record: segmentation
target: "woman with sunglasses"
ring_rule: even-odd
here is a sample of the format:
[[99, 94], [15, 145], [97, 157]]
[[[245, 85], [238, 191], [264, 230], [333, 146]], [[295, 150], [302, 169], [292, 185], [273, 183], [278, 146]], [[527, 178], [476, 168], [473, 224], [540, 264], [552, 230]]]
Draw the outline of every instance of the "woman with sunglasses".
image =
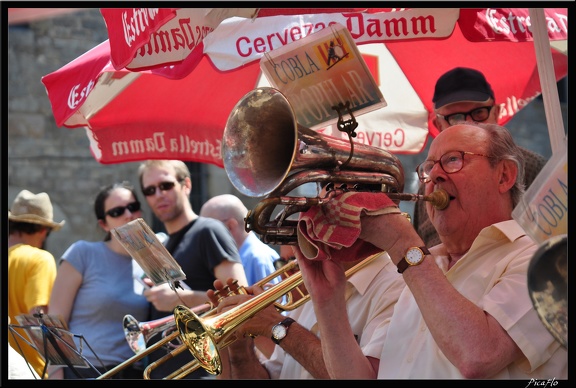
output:
[[[64, 368], [51, 374], [51, 378], [79, 379], [96, 377], [126, 360], [135, 354], [126, 340], [122, 327], [123, 317], [128, 313], [141, 322], [149, 320], [149, 302], [135, 286], [133, 275], [133, 260], [116, 239], [112, 237], [110, 231], [142, 216], [140, 205], [136, 192], [127, 181], [106, 186], [97, 194], [94, 204], [94, 210], [99, 227], [105, 232], [104, 240], [94, 242], [81, 240], [74, 243], [68, 248], [61, 258], [49, 305], [50, 313], [62, 316], [72, 334], [83, 336], [83, 340], [75, 337], [77, 349], [83, 349], [83, 355], [100, 373], [90, 368]], [[142, 379], [144, 365], [135, 363], [116, 374], [112, 378], [123, 379]]]

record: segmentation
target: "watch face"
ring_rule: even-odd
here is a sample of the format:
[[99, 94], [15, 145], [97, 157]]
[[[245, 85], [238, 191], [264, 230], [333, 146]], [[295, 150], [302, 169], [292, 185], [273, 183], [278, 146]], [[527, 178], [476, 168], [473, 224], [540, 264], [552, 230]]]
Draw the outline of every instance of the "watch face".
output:
[[278, 324], [273, 327], [272, 332], [273, 336], [277, 339], [281, 339], [285, 337], [286, 333], [286, 329], [284, 325]]
[[405, 257], [407, 262], [411, 265], [414, 265], [420, 263], [424, 257], [422, 251], [417, 248], [413, 248], [409, 250], [408, 251]]

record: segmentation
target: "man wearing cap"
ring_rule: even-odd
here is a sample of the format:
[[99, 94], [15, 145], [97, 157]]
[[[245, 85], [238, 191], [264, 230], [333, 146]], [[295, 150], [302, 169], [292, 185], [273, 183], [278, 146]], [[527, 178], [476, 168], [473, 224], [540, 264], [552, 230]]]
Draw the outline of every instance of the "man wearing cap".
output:
[[[471, 121], [498, 124], [498, 119], [500, 112], [500, 106], [496, 104], [493, 90], [482, 73], [476, 69], [457, 67], [442, 75], [437, 81], [433, 97], [434, 109], [436, 116], [432, 122], [440, 132], [461, 121]], [[426, 202], [420, 201], [415, 204], [413, 221], [417, 231], [428, 247], [441, 243], [439, 237], [426, 212]], [[525, 168], [524, 188], [528, 188], [546, 163], [546, 159], [540, 155], [523, 147], [519, 147], [524, 158]], [[424, 194], [424, 184], [420, 184], [418, 194]]]
[[[57, 272], [56, 262], [52, 254], [44, 249], [44, 243], [52, 230], [60, 230], [66, 221], [54, 222], [53, 217], [53, 207], [47, 193], [34, 194], [27, 190], [22, 190], [15, 199], [8, 213], [9, 223], [8, 256], [8, 306], [9, 318], [12, 324], [18, 325], [16, 317], [22, 314], [46, 314], [52, 288]], [[10, 333], [9, 342], [12, 347], [21, 353], [34, 369], [39, 376], [43, 376], [45, 362], [43, 356], [29, 345], [21, 338]], [[30, 340], [24, 330], [15, 328], [26, 340]]]

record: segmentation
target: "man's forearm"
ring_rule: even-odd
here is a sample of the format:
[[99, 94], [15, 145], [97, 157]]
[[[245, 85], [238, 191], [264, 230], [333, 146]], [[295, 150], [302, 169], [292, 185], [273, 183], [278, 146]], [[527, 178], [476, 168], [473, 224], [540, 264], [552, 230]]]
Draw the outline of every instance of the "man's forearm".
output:
[[325, 365], [322, 353], [322, 346], [319, 338], [313, 333], [297, 323], [291, 325], [288, 335], [280, 342], [280, 346], [308, 371], [315, 379], [328, 379], [330, 378]]

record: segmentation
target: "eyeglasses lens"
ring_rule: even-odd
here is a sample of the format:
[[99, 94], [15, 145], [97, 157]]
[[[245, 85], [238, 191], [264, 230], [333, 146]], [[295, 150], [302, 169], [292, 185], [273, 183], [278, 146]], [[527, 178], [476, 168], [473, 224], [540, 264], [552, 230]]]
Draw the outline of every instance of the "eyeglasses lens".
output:
[[106, 214], [113, 218], [116, 218], [122, 216], [125, 212], [127, 208], [132, 214], [133, 212], [139, 211], [141, 206], [139, 202], [132, 202], [125, 206], [121, 206], [113, 208], [107, 211]]
[[448, 121], [450, 125], [454, 125], [460, 122], [465, 121], [468, 116], [470, 116], [474, 122], [482, 122], [488, 119], [492, 106], [486, 107], [480, 107], [468, 112], [460, 112], [445, 116], [446, 121]]
[[461, 170], [463, 165], [463, 151], [452, 151], [442, 155], [439, 161], [428, 160], [422, 163], [417, 167], [417, 171], [418, 177], [421, 181], [426, 183], [430, 181], [429, 175], [432, 169], [436, 163], [440, 163], [441, 168], [447, 173], [449, 174], [457, 172]]
[[160, 189], [162, 191], [166, 191], [170, 190], [174, 188], [176, 182], [162, 182], [156, 186], [149, 186], [143, 189], [142, 192], [145, 196], [151, 196], [155, 194], [156, 192], [156, 188]]

